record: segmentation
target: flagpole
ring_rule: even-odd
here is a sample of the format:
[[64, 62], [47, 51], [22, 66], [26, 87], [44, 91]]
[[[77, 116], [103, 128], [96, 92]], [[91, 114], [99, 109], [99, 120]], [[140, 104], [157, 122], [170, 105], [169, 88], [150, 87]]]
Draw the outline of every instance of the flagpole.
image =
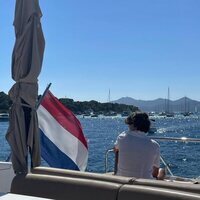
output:
[[46, 88], [44, 92], [43, 93], [43, 94], [38, 101], [36, 105], [36, 110], [37, 110], [45, 96], [49, 89], [52, 83], [49, 83]]

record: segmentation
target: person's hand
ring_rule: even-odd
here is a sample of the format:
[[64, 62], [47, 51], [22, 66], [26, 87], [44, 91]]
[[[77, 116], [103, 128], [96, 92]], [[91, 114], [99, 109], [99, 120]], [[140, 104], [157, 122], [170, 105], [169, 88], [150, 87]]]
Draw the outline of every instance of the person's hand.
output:
[[120, 151], [119, 150], [119, 149], [115, 147], [113, 148], [115, 153]]

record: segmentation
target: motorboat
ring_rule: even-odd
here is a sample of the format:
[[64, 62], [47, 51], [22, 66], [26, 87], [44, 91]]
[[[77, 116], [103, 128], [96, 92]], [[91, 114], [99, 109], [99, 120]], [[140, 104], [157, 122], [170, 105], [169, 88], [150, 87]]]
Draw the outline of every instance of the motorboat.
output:
[[166, 117], [174, 117], [174, 113], [166, 113]]
[[117, 113], [113, 111], [108, 112], [104, 113], [104, 116], [110, 116], [108, 117], [113, 116], [117, 116]]
[[92, 117], [96, 117], [97, 119], [98, 115], [99, 114], [95, 114], [95, 113], [90, 116]]

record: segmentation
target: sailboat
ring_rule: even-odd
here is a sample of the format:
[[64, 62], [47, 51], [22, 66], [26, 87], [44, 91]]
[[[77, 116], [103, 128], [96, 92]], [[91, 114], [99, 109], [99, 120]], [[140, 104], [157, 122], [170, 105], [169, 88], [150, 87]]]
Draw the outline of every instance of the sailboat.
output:
[[184, 112], [181, 114], [186, 117], [186, 116], [190, 116], [191, 112], [190, 114], [187, 101], [187, 97], [185, 95], [184, 100]]
[[[115, 112], [111, 110], [109, 110], [109, 111], [104, 113], [104, 116], [108, 117], [112, 117], [117, 116], [117, 112]], [[109, 88], [108, 97], [108, 101], [106, 102], [110, 103], [111, 101], [111, 95], [110, 90]]]
[[174, 117], [174, 113], [170, 111], [170, 89], [168, 86], [168, 93], [167, 104], [166, 117]]

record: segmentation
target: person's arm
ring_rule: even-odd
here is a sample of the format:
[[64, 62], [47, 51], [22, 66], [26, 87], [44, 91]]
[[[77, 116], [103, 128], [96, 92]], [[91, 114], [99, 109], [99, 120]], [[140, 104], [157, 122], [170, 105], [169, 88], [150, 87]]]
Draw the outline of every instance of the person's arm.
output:
[[115, 153], [119, 151], [119, 148], [117, 146], [113, 146], [115, 147], [113, 148]]
[[153, 169], [152, 176], [157, 179], [159, 172], [159, 168], [154, 166], [153, 165]]
[[158, 143], [154, 141], [154, 143], [156, 146], [156, 151], [154, 156], [154, 160], [152, 172], [152, 176], [157, 179], [158, 179], [159, 174], [160, 162], [160, 147]]
[[119, 154], [119, 150], [118, 147], [115, 146], [114, 148], [115, 156], [114, 171], [114, 175], [118, 174], [117, 173], [118, 165]]
[[115, 157], [114, 170], [114, 175], [118, 174], [117, 173], [118, 164], [119, 150], [118, 141], [118, 137], [114, 145], [114, 146], [113, 150], [114, 148]]
[[118, 138], [120, 136], [118, 136], [114, 144], [114, 147], [113, 148], [115, 153], [119, 151]]

